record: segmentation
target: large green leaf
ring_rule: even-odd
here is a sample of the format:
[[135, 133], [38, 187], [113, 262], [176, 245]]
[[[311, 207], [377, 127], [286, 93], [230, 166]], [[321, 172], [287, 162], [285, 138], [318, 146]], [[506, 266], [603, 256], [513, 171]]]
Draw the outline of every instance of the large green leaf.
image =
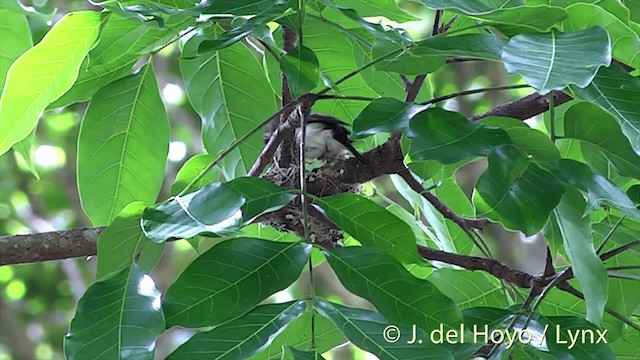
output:
[[284, 351], [281, 358], [283, 360], [325, 360], [320, 353], [316, 351], [305, 351], [294, 348], [289, 346], [285, 346]]
[[183, 15], [170, 15], [165, 18], [165, 27], [159, 27], [154, 24], [148, 24], [118, 16], [109, 16], [100, 35], [100, 41], [81, 65], [77, 81], [67, 93], [52, 104], [49, 108], [62, 107], [80, 101], [88, 100], [101, 88], [111, 82], [130, 74], [134, 66], [141, 56], [156, 50], [170, 42], [177, 34], [189, 24], [192, 19]]
[[[332, 320], [337, 327], [342, 331], [353, 344], [364, 350], [373, 354], [382, 360], [437, 359], [454, 359], [444, 346], [431, 344], [428, 333], [419, 328], [413, 328], [409, 326], [398, 326], [379, 313], [368, 310], [347, 307], [319, 299], [314, 302], [314, 307], [324, 316]], [[414, 330], [416, 336], [415, 343], [409, 343], [413, 338]], [[423, 341], [418, 346], [418, 339]]]
[[[241, 137], [252, 130], [276, 111], [276, 104], [272, 89], [260, 64], [253, 53], [242, 43], [237, 43], [222, 50], [197, 55], [194, 59], [182, 58], [180, 65], [190, 102], [203, 121], [203, 142], [208, 153], [215, 155], [225, 150]], [[246, 140], [236, 149], [227, 155], [220, 164], [221, 171], [228, 180], [245, 174], [258, 156], [263, 145], [261, 135], [257, 133]], [[193, 52], [203, 40], [220, 32], [220, 28], [210, 27], [202, 34], [195, 36], [185, 44], [183, 53]]]
[[133, 265], [91, 285], [78, 303], [76, 313], [65, 338], [64, 348], [66, 359], [133, 359], [154, 359], [156, 338], [164, 331], [164, 318], [160, 303], [161, 294], [152, 278], [145, 274], [137, 265]]
[[603, 110], [597, 106], [589, 103], [584, 102], [576, 104], [566, 111], [564, 118], [564, 136], [570, 138], [579, 139], [583, 142], [593, 145], [613, 166], [621, 175], [636, 178], [640, 178], [640, 154], [636, 154], [630, 145], [628, 140], [621, 131], [620, 126], [615, 121], [612, 115]]
[[163, 176], [169, 144], [169, 124], [152, 67], [150, 63], [143, 68], [138, 73], [116, 81], [99, 90], [85, 113], [78, 138], [78, 189], [84, 211], [95, 225], [109, 224], [126, 205], [134, 201], [154, 203], [163, 181]]
[[339, 6], [351, 8], [358, 12], [362, 17], [383, 16], [389, 19], [400, 22], [416, 20], [416, 17], [410, 15], [400, 9], [394, 0], [333, 0], [334, 3]]
[[411, 263], [419, 260], [416, 247], [416, 241], [412, 230], [408, 225], [384, 208], [368, 199], [354, 194], [346, 193], [315, 200], [315, 203], [324, 210], [324, 214], [333, 222], [356, 239], [365, 246], [375, 247], [383, 250], [390, 254], [403, 263]]
[[[594, 27], [583, 31], [558, 33], [556, 30], [546, 34], [523, 34], [512, 37], [503, 49], [502, 59], [508, 72], [522, 75], [526, 81], [530, 85], [540, 93], [545, 94], [553, 90], [561, 90], [573, 83], [582, 88], [588, 85], [595, 76], [599, 67], [609, 65], [611, 61], [611, 50], [609, 38], [607, 33], [602, 27]], [[577, 48], [575, 44], [581, 44]]]
[[[171, 194], [175, 195], [181, 192], [188, 185], [215, 160], [215, 156], [206, 154], [197, 154], [188, 159], [177, 172], [175, 181], [171, 188]], [[202, 178], [194, 184], [193, 188], [198, 189], [206, 185], [220, 180], [220, 170], [216, 167], [211, 168], [213, 169], [208, 170], [206, 174], [202, 176]]]
[[563, 159], [557, 161], [544, 164], [541, 165], [548, 170], [561, 181], [568, 185], [573, 186], [582, 191], [587, 192], [588, 202], [588, 210], [596, 210], [604, 203], [611, 205], [627, 215], [640, 219], [640, 210], [636, 209], [636, 206], [622, 190], [618, 188], [606, 178], [590, 169], [588, 165], [569, 159]]
[[41, 114], [50, 103], [60, 97], [72, 86], [78, 75], [78, 70], [82, 61], [97, 39], [100, 25], [100, 13], [87, 11], [69, 13], [57, 22], [54, 26], [36, 46], [28, 50], [11, 65], [6, 80], [0, 101], [0, 155], [10, 149], [14, 144], [28, 136], [35, 127]]
[[613, 14], [598, 6], [593, 4], [578, 3], [567, 8], [569, 16], [563, 23], [564, 31], [577, 31], [594, 26], [601, 26], [606, 29], [611, 39], [612, 49], [612, 55], [617, 59], [635, 68], [640, 68], [640, 35], [634, 32], [628, 25]]
[[6, 9], [0, 8], [0, 19], [3, 19], [0, 23], [0, 36], [3, 40], [3, 45], [0, 49], [0, 94], [2, 93], [9, 68], [14, 61], [27, 50], [33, 46], [28, 22], [25, 15], [15, 13]]
[[210, 233], [221, 235], [236, 231], [241, 227], [249, 223], [261, 214], [279, 209], [291, 201], [296, 196], [285, 189], [260, 178], [250, 177], [244, 177], [235, 179], [226, 183], [217, 183], [204, 187], [197, 191], [174, 199], [155, 208], [147, 208], [143, 215], [142, 226], [147, 236], [154, 241], [162, 242], [170, 238], [189, 238], [199, 234]]
[[299, 45], [280, 58], [280, 66], [287, 79], [289, 88], [294, 99], [308, 92], [317, 86], [320, 79], [319, 63], [317, 58], [313, 51], [306, 47]]
[[601, 68], [592, 83], [584, 89], [580, 89], [575, 87], [571, 87], [572, 93], [585, 100], [598, 105], [612, 114], [620, 125], [622, 131], [629, 141], [636, 154], [640, 155], [640, 108], [637, 104], [637, 100], [640, 96], [640, 77], [633, 77], [617, 66], [612, 66], [607, 68]]
[[509, 300], [499, 280], [488, 274], [483, 272], [473, 272], [466, 270], [457, 270], [449, 268], [440, 268], [432, 272], [427, 279], [440, 289], [440, 291], [453, 300], [463, 309], [479, 306], [486, 306], [501, 307], [505, 308], [509, 306]]
[[[448, 329], [457, 329], [462, 320], [462, 316], [460, 310], [456, 304], [442, 293], [430, 282], [416, 278], [412, 275], [395, 259], [381, 250], [367, 247], [347, 247], [323, 252], [327, 260], [343, 285], [351, 292], [366, 299], [374, 305], [379, 312], [399, 325], [415, 325], [424, 330], [429, 331], [443, 325]], [[406, 289], [413, 289], [408, 293]]]
[[557, 210], [555, 210], [558, 226], [563, 239], [563, 244], [572, 266], [574, 275], [579, 284], [584, 296], [587, 307], [587, 320], [599, 326], [601, 322], [607, 300], [607, 273], [594, 248], [591, 232], [589, 218], [584, 216], [585, 208], [585, 203], [578, 191], [569, 189], [562, 198]]
[[519, 230], [528, 235], [533, 235], [543, 227], [547, 221], [551, 212], [558, 204], [565, 190], [564, 185], [522, 153], [510, 144], [494, 148], [488, 156], [488, 168], [478, 179], [473, 197], [479, 216], [487, 216], [490, 220], [501, 222], [508, 230]]
[[[146, 206], [142, 203], [134, 202], [123, 209], [121, 213], [114, 220], [99, 236], [97, 242], [97, 251], [98, 257], [96, 278], [100, 279], [109, 274], [130, 267], [137, 255], [149, 247], [158, 246], [145, 237], [140, 226], [140, 220], [142, 213]], [[146, 271], [151, 269], [142, 269]]]
[[421, 111], [427, 108], [427, 106], [404, 102], [394, 98], [387, 97], [374, 100], [353, 120], [353, 132], [350, 138], [357, 139], [376, 134], [380, 132], [400, 132], [406, 130], [409, 124], [411, 118]]
[[301, 316], [294, 320], [273, 340], [269, 346], [260, 353], [250, 358], [252, 360], [280, 360], [283, 352], [283, 345], [294, 346], [300, 349], [307, 350], [311, 350], [312, 346], [311, 325], [313, 312], [314, 340], [314, 349], [319, 352], [323, 353], [347, 341], [344, 336], [329, 319], [318, 315], [313, 311], [307, 311]]
[[24, 15], [31, 17], [43, 22], [50, 21], [55, 15], [55, 10], [48, 14], [42, 12], [44, 9], [40, 7], [36, 9], [35, 7], [23, 5], [19, 0], [0, 0], [0, 8], [8, 10], [15, 14]]
[[411, 142], [409, 153], [412, 159], [421, 160], [434, 159], [443, 164], [449, 164], [479, 156], [486, 156], [493, 147], [511, 143], [509, 136], [503, 129], [483, 126], [475, 122], [470, 121], [462, 115], [458, 113], [444, 110], [440, 108], [431, 108], [414, 116], [409, 123], [407, 135]]
[[[424, 48], [418, 49], [401, 44], [381, 39], [377, 39], [374, 43], [371, 53], [372, 59], [379, 59], [385, 57], [384, 59], [375, 63], [374, 68], [378, 70], [408, 75], [417, 75], [430, 73], [434, 72], [445, 64], [446, 57]], [[391, 56], [388, 55], [395, 52], [395, 55]]]
[[199, 10], [203, 13], [208, 14], [222, 14], [245, 15], [252, 15], [268, 9], [275, 5], [287, 4], [291, 0], [213, 0], [209, 1], [206, 1]]
[[297, 279], [302, 269], [309, 259], [311, 246], [298, 243], [284, 243], [248, 238], [238, 238], [222, 242], [200, 256], [182, 273], [166, 293], [163, 303], [167, 326], [201, 327], [217, 325], [226, 320], [234, 318], [250, 310], [272, 294], [287, 287]]
[[[306, 306], [304, 299], [292, 302], [280, 304], [268, 304], [257, 307], [240, 318], [222, 324], [209, 331], [197, 333], [166, 358], [170, 360], [175, 359], [205, 360], [212, 359], [224, 360], [245, 359], [257, 353], [263, 348], [271, 343], [278, 334], [285, 330], [290, 323], [305, 312]], [[219, 310], [224, 313], [224, 308]]]
[[530, 128], [527, 124], [520, 120], [512, 118], [492, 116], [480, 120], [479, 123], [486, 126], [499, 127], [506, 131], [515, 146], [519, 149], [529, 154], [539, 161], [550, 161], [560, 159], [560, 153], [554, 144], [549, 138], [549, 136], [536, 129]]
[[495, 12], [501, 9], [507, 9], [526, 4], [524, 0], [480, 0], [476, 1], [456, 0], [421, 0], [422, 3], [428, 7], [434, 9], [443, 9], [454, 10], [465, 14], [474, 15], [488, 14], [489, 13]]
[[465, 35], [431, 37], [418, 43], [411, 53], [417, 54], [436, 54], [450, 56], [464, 56], [496, 61], [501, 61], [501, 57], [502, 49], [505, 45], [505, 41], [495, 35], [485, 34], [463, 34]]

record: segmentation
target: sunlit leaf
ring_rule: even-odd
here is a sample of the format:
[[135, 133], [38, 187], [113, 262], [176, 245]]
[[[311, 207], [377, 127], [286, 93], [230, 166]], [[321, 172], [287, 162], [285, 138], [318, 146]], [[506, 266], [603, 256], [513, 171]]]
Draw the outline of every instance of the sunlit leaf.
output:
[[403, 102], [394, 98], [387, 97], [374, 100], [353, 120], [353, 131], [351, 138], [356, 139], [376, 134], [380, 132], [400, 132], [406, 130], [409, 124], [411, 118], [421, 111], [427, 108], [426, 106]]
[[303, 46], [297, 46], [286, 54], [280, 58], [280, 65], [282, 72], [286, 75], [291, 93], [293, 98], [297, 98], [315, 88], [320, 79], [319, 64], [317, 57], [311, 49]]

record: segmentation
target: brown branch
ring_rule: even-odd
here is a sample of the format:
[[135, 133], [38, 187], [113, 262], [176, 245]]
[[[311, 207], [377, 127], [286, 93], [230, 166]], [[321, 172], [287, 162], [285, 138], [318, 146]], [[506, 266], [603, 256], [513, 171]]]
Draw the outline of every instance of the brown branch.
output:
[[[525, 120], [545, 112], [549, 109], [549, 104], [546, 95], [541, 95], [537, 93], [533, 93], [520, 99], [496, 107], [483, 114], [473, 116], [469, 119], [474, 121], [491, 116], [502, 116]], [[556, 96], [554, 104], [556, 107], [572, 99], [570, 96], [562, 92], [554, 92], [555, 96]]]

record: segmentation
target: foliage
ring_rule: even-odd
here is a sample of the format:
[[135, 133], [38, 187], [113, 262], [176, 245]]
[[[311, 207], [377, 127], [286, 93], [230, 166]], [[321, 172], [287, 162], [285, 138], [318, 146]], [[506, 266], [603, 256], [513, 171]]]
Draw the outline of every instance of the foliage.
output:
[[[42, 127], [61, 127], [58, 142], [72, 144], [64, 119], [83, 109], [76, 145], [64, 149], [76, 162], [79, 205], [92, 226], [108, 226], [98, 239], [97, 277], [79, 300], [63, 345], [67, 359], [154, 359], [158, 338], [178, 326], [196, 333], [171, 353], [168, 359], [315, 359], [347, 342], [382, 359], [465, 359], [481, 353], [492, 358], [612, 358], [638, 354], [640, 292], [635, 290], [640, 279], [637, 248], [640, 231], [640, 77], [640, 5], [635, 1], [440, 0], [396, 1], [317, 0], [167, 1], [103, 1], [104, 11], [68, 11], [36, 42], [28, 31], [49, 17], [44, 9], [28, 8], [14, 1], [0, 1], [0, 39], [12, 39], [0, 49], [0, 171], [53, 177], [35, 165], [33, 146], [47, 142]], [[355, 144], [363, 152], [399, 135], [408, 172], [392, 175], [391, 191], [369, 182], [365, 187], [376, 191], [318, 197], [305, 193], [313, 208], [346, 233], [339, 249], [327, 248], [320, 239], [301, 238], [257, 223], [266, 214], [298, 205], [301, 192], [247, 174], [264, 149], [260, 133], [289, 93], [295, 106], [312, 99], [313, 111], [332, 115], [352, 125]], [[449, 67], [470, 61], [499, 64], [511, 75], [512, 86], [472, 91], [468, 94], [529, 87], [545, 98], [551, 108], [541, 123], [494, 115], [479, 120], [436, 104], [462, 95], [434, 91]], [[524, 284], [492, 268], [469, 264], [493, 253], [483, 234], [467, 221], [482, 219], [528, 236], [543, 234], [558, 271]], [[191, 110], [198, 115], [202, 146], [168, 108], [158, 84], [165, 79], [164, 62], [177, 62]], [[181, 268], [178, 278], [161, 287], [153, 271], [168, 243], [185, 238], [199, 255]], [[177, 173], [173, 186], [166, 176], [176, 170], [166, 164], [171, 138], [186, 138], [196, 151]], [[325, 261], [350, 296], [327, 293], [313, 275]], [[471, 190], [459, 184], [456, 175], [469, 162], [486, 164]], [[12, 233], [10, 218], [21, 214], [0, 203], [2, 231]], [[431, 34], [406, 31], [409, 20], [436, 23]], [[3, 204], [21, 203], [10, 193], [22, 184], [1, 183]], [[504, 342], [479, 337], [478, 330], [505, 335]], [[299, 37], [295, 47], [282, 40], [290, 30]], [[294, 290], [307, 279], [311, 282], [306, 293]], [[556, 107], [561, 91], [572, 99]], [[415, 189], [409, 177], [435, 194]], [[373, 308], [354, 301], [354, 294], [368, 301]], [[592, 335], [572, 343], [572, 334]], [[286, 288], [291, 301], [277, 300]], [[437, 334], [457, 333], [450, 342]], [[508, 334], [525, 336], [509, 343]], [[61, 209], [74, 206], [65, 198]]]

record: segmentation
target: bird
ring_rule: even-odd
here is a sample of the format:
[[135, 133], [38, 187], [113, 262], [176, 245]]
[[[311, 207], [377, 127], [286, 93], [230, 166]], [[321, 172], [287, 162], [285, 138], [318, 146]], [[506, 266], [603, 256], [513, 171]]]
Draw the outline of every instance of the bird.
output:
[[[361, 163], [366, 164], [366, 160], [353, 146], [349, 139], [350, 131], [346, 128], [347, 124], [331, 116], [322, 114], [312, 113], [306, 118], [305, 149], [305, 158], [309, 160], [312, 159], [326, 159], [343, 157], [347, 151], [351, 152]], [[296, 134], [298, 141], [301, 136], [301, 131], [297, 129]]]

